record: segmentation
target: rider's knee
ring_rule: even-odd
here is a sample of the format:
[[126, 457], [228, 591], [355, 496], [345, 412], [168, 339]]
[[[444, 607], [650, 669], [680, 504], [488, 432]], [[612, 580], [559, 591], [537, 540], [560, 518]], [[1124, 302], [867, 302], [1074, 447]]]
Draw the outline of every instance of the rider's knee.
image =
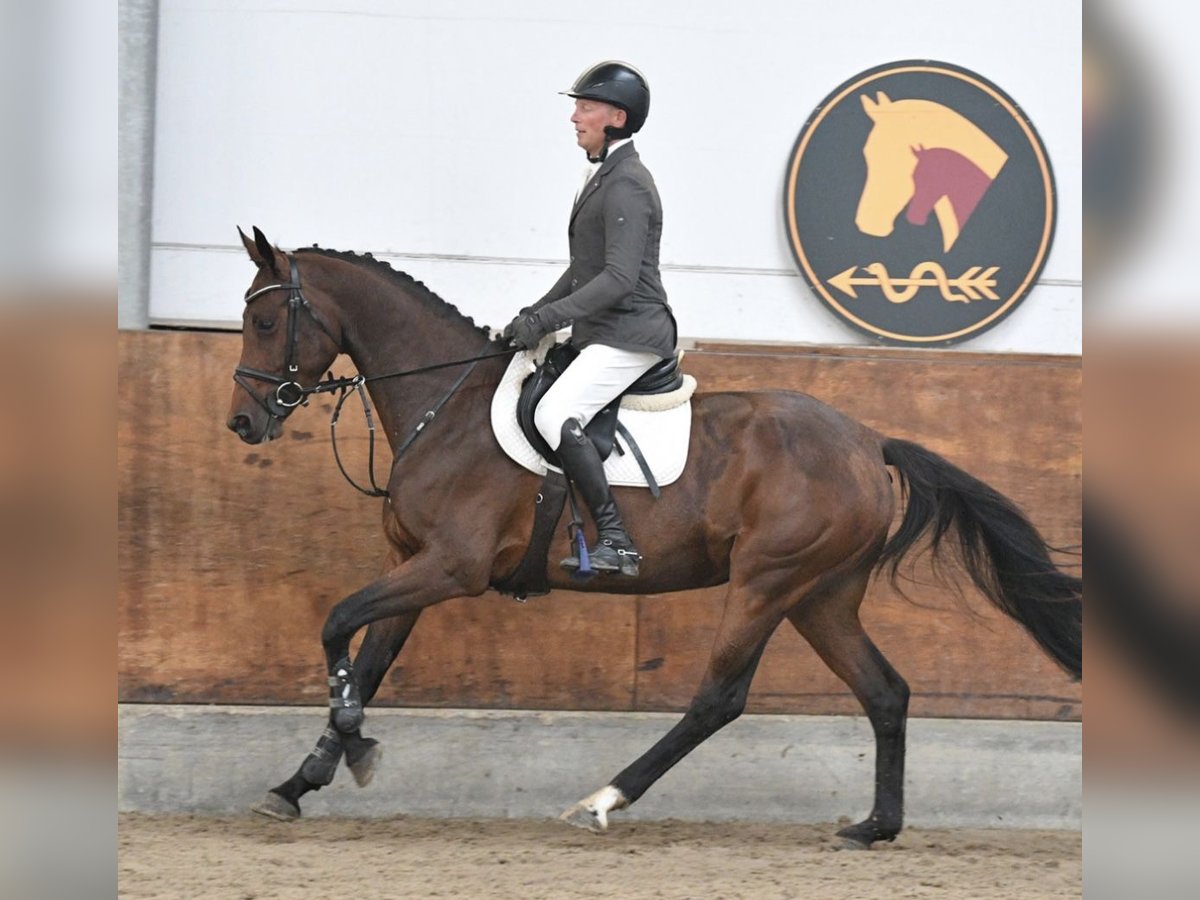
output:
[[556, 450], [559, 444], [567, 424], [576, 420], [568, 415], [561, 407], [557, 407], [553, 404], [541, 404], [534, 410], [534, 425], [538, 432], [551, 448]]
[[580, 445], [586, 442], [588, 439], [585, 435], [583, 427], [579, 420], [575, 418], [568, 418], [560, 425], [560, 440], [559, 447], [565, 444], [572, 445]]

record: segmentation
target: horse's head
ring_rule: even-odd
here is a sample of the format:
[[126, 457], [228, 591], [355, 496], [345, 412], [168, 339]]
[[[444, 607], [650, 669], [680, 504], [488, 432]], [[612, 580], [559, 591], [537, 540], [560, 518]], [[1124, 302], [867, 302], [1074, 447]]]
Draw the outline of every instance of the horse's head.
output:
[[895, 219], [908, 203], [914, 192], [913, 172], [918, 161], [912, 152], [906, 113], [903, 108], [897, 109], [900, 104], [893, 101], [881, 90], [874, 100], [863, 94], [861, 98], [863, 108], [874, 125], [863, 147], [867, 168], [867, 175], [856, 213], [855, 224], [861, 232], [874, 236], [885, 237], [893, 231]]
[[240, 237], [258, 271], [246, 293], [246, 305], [243, 316], [243, 349], [234, 377], [236, 384], [226, 425], [247, 443], [257, 444], [280, 436], [283, 421], [309, 395], [304, 385], [315, 385], [340, 352], [340, 330], [331, 305], [313, 285], [300, 285], [300, 272], [294, 257], [273, 246], [256, 226], [253, 241], [238, 229]]

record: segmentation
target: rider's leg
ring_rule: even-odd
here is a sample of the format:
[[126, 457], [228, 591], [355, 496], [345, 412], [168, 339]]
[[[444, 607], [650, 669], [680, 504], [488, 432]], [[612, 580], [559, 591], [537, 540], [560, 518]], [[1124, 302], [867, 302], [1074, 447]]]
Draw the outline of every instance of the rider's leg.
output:
[[[600, 534], [593, 555], [593, 567], [601, 571], [619, 571], [636, 575], [636, 555], [622, 555], [619, 550], [634, 551], [612, 498], [598, 453], [582, 430], [594, 415], [660, 359], [656, 354], [623, 350], [602, 345], [591, 345], [584, 348], [541, 400], [535, 412], [535, 425], [550, 447], [558, 452], [564, 471], [578, 489], [593, 516]], [[579, 558], [572, 557], [562, 562], [568, 568], [579, 568]]]
[[[637, 575], [640, 557], [624, 526], [606, 479], [599, 453], [576, 419], [571, 418], [563, 423], [558, 454], [564, 470], [580, 494], [591, 513], [596, 524], [598, 534], [596, 543], [589, 551], [591, 568], [601, 572], [619, 572], [626, 575]], [[571, 556], [561, 562], [565, 568], [576, 569], [580, 567], [579, 556]]]

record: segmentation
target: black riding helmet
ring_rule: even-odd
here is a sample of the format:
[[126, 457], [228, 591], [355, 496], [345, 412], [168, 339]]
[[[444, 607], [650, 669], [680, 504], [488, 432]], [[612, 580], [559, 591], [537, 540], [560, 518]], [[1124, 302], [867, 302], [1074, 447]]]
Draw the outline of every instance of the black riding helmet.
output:
[[574, 98], [599, 100], [624, 109], [627, 114], [626, 128], [616, 129], [610, 126], [606, 130], [615, 139], [627, 137], [640, 130], [648, 116], [650, 100], [650, 93], [647, 81], [641, 72], [630, 64], [615, 60], [607, 60], [591, 66], [580, 75], [569, 90], [561, 93]]

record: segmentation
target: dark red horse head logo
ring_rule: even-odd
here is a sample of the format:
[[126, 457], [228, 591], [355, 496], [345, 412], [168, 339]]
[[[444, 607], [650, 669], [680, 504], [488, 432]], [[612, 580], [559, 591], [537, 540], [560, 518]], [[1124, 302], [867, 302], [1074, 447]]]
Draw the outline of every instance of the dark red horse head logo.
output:
[[882, 237], [891, 234], [896, 218], [903, 210], [909, 223], [924, 225], [931, 210], [935, 213], [942, 232], [944, 250], [949, 252], [980, 200], [1007, 160], [1007, 154], [980, 128], [956, 110], [926, 99], [892, 100], [881, 90], [874, 99], [864, 94], [861, 98], [863, 109], [874, 124], [862, 150], [867, 163], [867, 177], [860, 200], [855, 225], [865, 234]]

